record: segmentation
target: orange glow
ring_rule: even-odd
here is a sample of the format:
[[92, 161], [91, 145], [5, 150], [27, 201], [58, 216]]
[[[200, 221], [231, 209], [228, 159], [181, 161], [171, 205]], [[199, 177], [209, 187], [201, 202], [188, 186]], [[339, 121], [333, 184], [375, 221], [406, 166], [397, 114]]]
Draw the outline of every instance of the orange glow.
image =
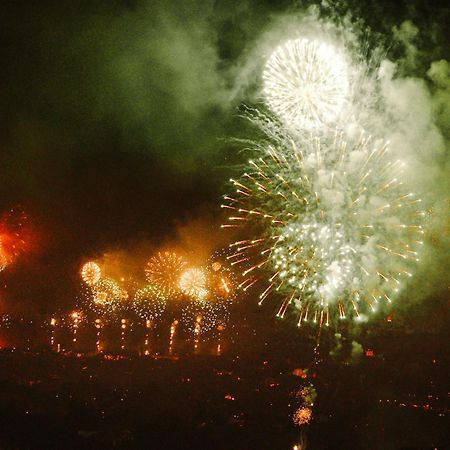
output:
[[32, 244], [35, 240], [32, 235], [32, 231], [30, 226], [28, 217], [20, 207], [15, 207], [0, 216], [0, 270], [4, 269], [15, 262], [18, 257], [19, 257], [30, 249]]
[[302, 378], [307, 378], [307, 375], [301, 368], [297, 368], [293, 370], [292, 374], [295, 376]]

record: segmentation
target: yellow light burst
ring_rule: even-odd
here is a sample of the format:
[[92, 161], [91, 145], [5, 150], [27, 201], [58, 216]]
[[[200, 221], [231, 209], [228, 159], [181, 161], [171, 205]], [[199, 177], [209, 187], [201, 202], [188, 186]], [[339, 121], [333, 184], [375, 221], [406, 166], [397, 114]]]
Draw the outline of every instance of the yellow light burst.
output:
[[99, 266], [95, 262], [91, 261], [89, 261], [82, 266], [81, 273], [82, 280], [89, 286], [93, 286], [94, 285], [100, 280], [101, 276], [101, 270]]
[[151, 258], [147, 264], [146, 273], [147, 279], [151, 285], [155, 286], [161, 292], [168, 296], [172, 296], [179, 292], [179, 283], [180, 277], [187, 265], [187, 262], [180, 256], [173, 252], [159, 252]]

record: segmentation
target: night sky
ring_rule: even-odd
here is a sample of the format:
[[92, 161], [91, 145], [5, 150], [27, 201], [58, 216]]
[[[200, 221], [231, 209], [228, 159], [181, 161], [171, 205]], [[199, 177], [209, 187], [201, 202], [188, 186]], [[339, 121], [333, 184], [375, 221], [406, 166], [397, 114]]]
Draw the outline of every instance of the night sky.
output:
[[[224, 2], [220, 1], [45, 1], [3, 1], [0, 7], [1, 58], [0, 83], [0, 205], [1, 212], [20, 204], [30, 217], [34, 242], [30, 249], [1, 275], [7, 286], [2, 293], [1, 308], [44, 313], [72, 306], [79, 286], [79, 264], [114, 252], [126, 255], [127, 270], [133, 273], [151, 252], [170, 242], [189, 242], [187, 235], [201, 231], [212, 249], [228, 242], [220, 231], [220, 198], [229, 189], [228, 180], [246, 158], [232, 138], [252, 137], [256, 131], [240, 115], [242, 105], [260, 105], [259, 69], [266, 55], [257, 55], [261, 40], [286, 17], [303, 16], [313, 2], [263, 1]], [[402, 78], [415, 77], [427, 85], [433, 98], [433, 110], [444, 147], [424, 170], [434, 170], [438, 181], [448, 166], [450, 73], [430, 75], [430, 63], [450, 58], [450, 8], [443, 2], [417, 1], [354, 1], [342, 2], [334, 8], [323, 5], [317, 9], [319, 16], [336, 20], [347, 15], [350, 21], [364, 23], [358, 29], [371, 31], [365, 37], [368, 53], [376, 45], [385, 49], [386, 57], [397, 62]], [[446, 276], [448, 229], [437, 224], [428, 238], [440, 269], [432, 280], [418, 308], [436, 316], [446, 307]], [[428, 206], [445, 203], [447, 185], [440, 184], [435, 197], [428, 186]], [[409, 32], [404, 23], [413, 23], [417, 32]]]

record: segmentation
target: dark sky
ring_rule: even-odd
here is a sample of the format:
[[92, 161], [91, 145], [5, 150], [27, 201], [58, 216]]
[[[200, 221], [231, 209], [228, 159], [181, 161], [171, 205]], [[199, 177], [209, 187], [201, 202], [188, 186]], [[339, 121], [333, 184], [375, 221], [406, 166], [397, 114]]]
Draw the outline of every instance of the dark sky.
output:
[[[220, 1], [41, 1], [2, 1], [0, 8], [0, 172], [0, 203], [1, 211], [19, 203], [29, 212], [37, 238], [36, 249], [3, 274], [8, 286], [2, 297], [7, 303], [31, 306], [41, 312], [71, 305], [78, 280], [77, 270], [81, 261], [98, 256], [112, 248], [132, 248], [144, 241], [155, 247], [176, 234], [177, 227], [189, 220], [205, 216], [213, 234], [218, 221], [220, 197], [227, 189], [227, 180], [242, 157], [228, 138], [252, 134], [247, 122], [237, 117], [240, 103], [254, 101], [255, 81], [253, 75], [244, 76], [242, 68], [255, 43], [280, 14], [303, 12], [311, 2], [267, 1], [224, 2]], [[350, 13], [354, 19], [363, 19], [378, 39], [384, 39], [387, 51], [394, 57], [401, 57], [404, 48], [391, 40], [392, 28], [407, 20], [413, 21], [421, 31], [417, 64], [411, 68], [411, 74], [423, 77], [430, 61], [448, 57], [450, 8], [429, 1], [405, 2], [355, 1], [336, 6], [335, 15]]]

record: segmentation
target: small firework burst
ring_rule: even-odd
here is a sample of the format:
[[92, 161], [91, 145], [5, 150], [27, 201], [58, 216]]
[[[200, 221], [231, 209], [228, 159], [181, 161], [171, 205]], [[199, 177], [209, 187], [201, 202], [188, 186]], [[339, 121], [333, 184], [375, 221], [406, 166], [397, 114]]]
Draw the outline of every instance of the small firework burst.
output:
[[306, 407], [299, 407], [295, 412], [292, 419], [295, 425], [300, 426], [304, 425], [309, 424], [312, 418], [312, 411], [310, 408]]
[[158, 254], [150, 259], [145, 270], [148, 282], [154, 286], [166, 296], [173, 296], [179, 293], [179, 283], [180, 277], [186, 267], [187, 263], [182, 257], [173, 252], [158, 252]]
[[95, 262], [91, 261], [89, 261], [83, 265], [81, 271], [81, 275], [83, 282], [87, 284], [88, 286], [92, 286], [94, 285], [100, 280], [101, 276], [101, 270], [99, 266]]
[[90, 288], [88, 298], [88, 307], [94, 312], [106, 319], [115, 317], [118, 314], [126, 307], [128, 296], [127, 292], [121, 288], [119, 284], [113, 280], [108, 278], [103, 278]]
[[303, 404], [311, 406], [313, 405], [317, 397], [317, 392], [313, 385], [310, 385], [312, 384], [301, 387], [295, 394], [296, 398], [302, 401]]
[[157, 320], [162, 318], [166, 305], [166, 298], [158, 289], [151, 285], [149, 285], [136, 291], [132, 303], [132, 308], [140, 318], [151, 321], [153, 323]]

